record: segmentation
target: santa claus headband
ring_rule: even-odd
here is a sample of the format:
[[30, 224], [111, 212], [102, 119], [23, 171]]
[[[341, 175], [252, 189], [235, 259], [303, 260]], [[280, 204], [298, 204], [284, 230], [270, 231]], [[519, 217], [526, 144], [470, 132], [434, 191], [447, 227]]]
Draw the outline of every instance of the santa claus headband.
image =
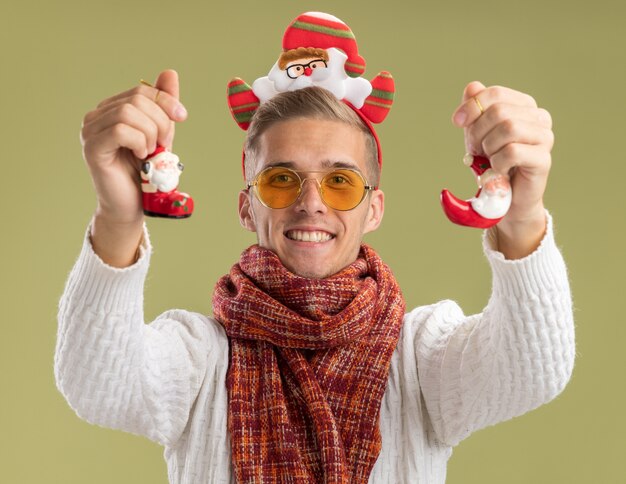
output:
[[389, 72], [382, 71], [370, 81], [360, 77], [365, 72], [365, 59], [359, 55], [355, 36], [349, 27], [339, 19], [329, 14], [318, 12], [307, 12], [297, 17], [287, 28], [284, 34], [282, 43], [283, 51], [267, 76], [257, 79], [251, 86], [238, 77], [229, 82], [227, 92], [229, 109], [235, 121], [242, 129], [247, 130], [252, 117], [260, 105], [279, 93], [311, 86], [317, 86], [327, 89], [356, 112], [371, 132], [376, 142], [378, 153], [378, 163], [382, 168], [382, 155], [380, 142], [372, 123], [382, 123], [392, 106], [395, 89], [393, 78]]

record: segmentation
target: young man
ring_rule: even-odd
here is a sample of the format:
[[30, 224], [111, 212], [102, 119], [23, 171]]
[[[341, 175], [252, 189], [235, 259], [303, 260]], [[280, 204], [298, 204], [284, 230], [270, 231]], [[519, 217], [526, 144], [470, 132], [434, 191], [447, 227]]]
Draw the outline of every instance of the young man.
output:
[[[345, 25], [328, 14], [308, 13], [298, 18], [285, 32], [283, 53], [268, 76], [247, 87], [240, 79], [230, 85], [229, 102], [236, 122], [247, 129], [245, 152], [246, 188], [239, 195], [240, 224], [257, 234], [258, 244], [246, 249], [228, 274], [218, 281], [213, 298], [214, 318], [181, 310], [169, 311], [145, 326], [141, 300], [151, 249], [144, 225], [139, 173], [144, 159], [158, 146], [172, 147], [174, 121], [184, 121], [187, 112], [178, 99], [178, 76], [173, 70], [161, 73], [155, 87], [143, 85], [107, 99], [85, 117], [82, 133], [84, 155], [96, 188], [98, 208], [60, 304], [59, 333], [55, 365], [58, 387], [79, 415], [91, 422], [144, 435], [164, 445], [170, 482], [191, 484], [225, 482], [358, 483], [443, 483], [452, 447], [476, 430], [523, 413], [554, 398], [566, 384], [573, 368], [574, 342], [570, 294], [565, 267], [553, 240], [551, 220], [542, 206], [553, 139], [550, 116], [528, 94], [470, 82], [452, 119], [464, 129], [468, 151], [490, 158], [494, 173], [512, 173], [513, 200], [508, 214], [485, 237], [485, 250], [493, 271], [493, 292], [484, 313], [467, 316], [450, 300], [405, 312], [404, 298], [392, 273], [372, 248], [362, 245], [363, 234], [377, 229], [384, 215], [384, 196], [378, 185], [381, 163], [380, 144], [369, 120], [383, 120], [389, 107], [384, 89], [391, 76], [376, 76], [377, 90], [343, 70], [362, 72], [365, 66]], [[244, 111], [252, 106], [257, 110], [251, 120]]]

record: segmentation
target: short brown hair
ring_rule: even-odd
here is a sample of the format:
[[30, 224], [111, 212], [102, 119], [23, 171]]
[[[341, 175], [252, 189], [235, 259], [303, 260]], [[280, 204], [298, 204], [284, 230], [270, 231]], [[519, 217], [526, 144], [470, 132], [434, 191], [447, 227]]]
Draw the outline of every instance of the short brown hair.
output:
[[254, 170], [259, 140], [262, 134], [275, 123], [297, 118], [309, 118], [342, 122], [356, 128], [365, 134], [367, 158], [366, 163], [368, 170], [366, 176], [370, 184], [378, 185], [380, 174], [377, 145], [373, 135], [358, 115], [346, 104], [340, 101], [328, 90], [318, 87], [309, 87], [301, 89], [280, 93], [261, 105], [255, 113], [248, 129], [244, 147], [245, 159], [245, 175], [247, 180], [251, 180], [254, 175]]

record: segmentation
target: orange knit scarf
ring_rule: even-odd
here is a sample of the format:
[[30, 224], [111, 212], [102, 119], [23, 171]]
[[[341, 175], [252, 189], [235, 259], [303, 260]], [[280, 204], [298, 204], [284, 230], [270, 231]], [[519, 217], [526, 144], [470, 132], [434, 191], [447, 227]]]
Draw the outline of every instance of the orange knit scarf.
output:
[[325, 279], [307, 279], [288, 272], [273, 252], [255, 245], [247, 249], [228, 274], [217, 282], [213, 299], [214, 316], [223, 324], [229, 337], [231, 354], [227, 383], [229, 398], [228, 426], [231, 438], [233, 467], [238, 482], [291, 483], [366, 483], [381, 449], [379, 422], [380, 405], [387, 384], [390, 361], [397, 344], [405, 307], [404, 300], [395, 278], [373, 249], [363, 245], [357, 260], [340, 272]]

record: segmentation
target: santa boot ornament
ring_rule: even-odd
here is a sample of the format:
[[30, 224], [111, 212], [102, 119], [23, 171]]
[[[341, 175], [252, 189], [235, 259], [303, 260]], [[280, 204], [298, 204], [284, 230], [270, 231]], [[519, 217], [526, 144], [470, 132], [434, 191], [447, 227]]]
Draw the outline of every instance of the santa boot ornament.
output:
[[167, 150], [161, 146], [157, 145], [157, 149], [144, 160], [141, 171], [141, 182], [144, 214], [150, 216], [168, 218], [187, 218], [193, 213], [194, 203], [192, 198], [186, 193], [177, 191], [179, 179], [184, 167], [177, 155]]
[[441, 203], [444, 211], [450, 221], [459, 225], [478, 228], [489, 228], [497, 224], [506, 214], [511, 204], [512, 194], [510, 183], [508, 176], [497, 173], [491, 168], [491, 163], [487, 158], [466, 154], [463, 160], [465, 165], [469, 167], [475, 174], [479, 188], [475, 196], [468, 200], [461, 200], [445, 189], [441, 193]]

